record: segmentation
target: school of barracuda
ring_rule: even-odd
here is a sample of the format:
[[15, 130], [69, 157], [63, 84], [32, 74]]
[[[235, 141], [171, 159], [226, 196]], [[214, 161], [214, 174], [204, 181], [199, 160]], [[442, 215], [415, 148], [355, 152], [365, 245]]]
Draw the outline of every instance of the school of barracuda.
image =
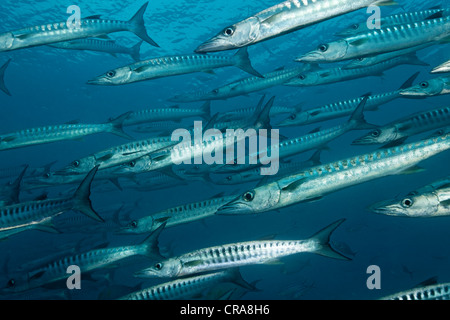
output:
[[[4, 260], [0, 286], [0, 299], [70, 299], [66, 285], [69, 266], [80, 266], [83, 281], [91, 282], [106, 292], [97, 298], [129, 300], [238, 299], [261, 292], [257, 283], [241, 274], [248, 266], [265, 265], [267, 276], [280, 265], [293, 263], [285, 257], [297, 255], [322, 256], [311, 264], [327, 264], [334, 259], [336, 264], [351, 264], [353, 255], [340, 240], [340, 231], [348, 223], [344, 208], [333, 208], [341, 217], [288, 240], [275, 229], [273, 236], [250, 239], [238, 234], [231, 243], [205, 239], [204, 245], [185, 252], [178, 252], [166, 246], [168, 232], [205, 219], [232, 219], [238, 225], [245, 216], [267, 215], [275, 221], [285, 208], [298, 211], [344, 189], [392, 176], [425, 172], [420, 164], [450, 149], [450, 105], [434, 105], [433, 98], [450, 94], [449, 60], [433, 65], [420, 54], [425, 50], [437, 50], [449, 56], [450, 28], [450, 8], [438, 6], [417, 11], [405, 10], [406, 0], [288, 0], [260, 11], [228, 26], [217, 20], [209, 23], [223, 30], [184, 54], [158, 55], [159, 46], [147, 15], [152, 3], [147, 2], [128, 20], [111, 20], [95, 15], [83, 18], [79, 27], [71, 28], [64, 22], [43, 21], [41, 25], [0, 32], [0, 51], [3, 65], [0, 69], [0, 90], [12, 100], [16, 94], [8, 82], [15, 59], [3, 54], [44, 45], [50, 50], [93, 51], [104, 54], [129, 56], [134, 62], [117, 66], [104, 65], [104, 73], [85, 81], [94, 88], [127, 86], [161, 79], [228, 68], [240, 73], [241, 79], [226, 82], [220, 87], [184, 92], [174, 86], [167, 101], [179, 103], [198, 102], [198, 107], [172, 106], [143, 108], [109, 116], [105, 123], [60, 123], [0, 133], [0, 153], [7, 158], [10, 151], [108, 133], [117, 143], [103, 146], [89, 154], [75, 154], [72, 162], [55, 167], [56, 162], [40, 167], [31, 167], [27, 164], [0, 169], [0, 245], [7, 247], [25, 234], [32, 238], [39, 231], [57, 239], [65, 234], [83, 234], [79, 243], [56, 246], [45, 256], [13, 267]], [[301, 100], [288, 106], [280, 96], [266, 95], [269, 89], [280, 86], [287, 90], [305, 90], [367, 77], [383, 77], [385, 71], [408, 64], [419, 71], [398, 79], [398, 85], [385, 92], [375, 92], [369, 87], [366, 94], [306, 109]], [[430, 218], [450, 216], [450, 180], [445, 163], [433, 162], [442, 167], [442, 178], [414, 191], [402, 190], [402, 196], [370, 204], [366, 209], [385, 218], [389, 226], [391, 217]], [[159, 190], [190, 186], [195, 181], [214, 186], [236, 186], [233, 192], [224, 191], [200, 201], [182, 204], [176, 201], [177, 193], [172, 193], [164, 210], [139, 210], [139, 204], [109, 200], [112, 206], [97, 212], [93, 194], [131, 190], [145, 195]], [[298, 44], [298, 55], [286, 57], [277, 52], [287, 65], [264, 73], [265, 66], [252, 62], [250, 47], [264, 45], [268, 40], [283, 36], [287, 39], [298, 30], [307, 30], [328, 20], [336, 22], [336, 29], [324, 31], [314, 50]], [[402, 288], [378, 299], [410, 300], [450, 299], [450, 284], [433, 279], [412, 289]], [[279, 142], [245, 155], [228, 154], [229, 148], [248, 139], [247, 130], [268, 131], [280, 128]], [[366, 121], [367, 111], [375, 113], [388, 102], [394, 105], [398, 100], [423, 102], [423, 110], [415, 114], [403, 109], [404, 118], [390, 118], [381, 123]], [[213, 113], [215, 101], [254, 94], [261, 95], [251, 106]], [[125, 270], [134, 269], [130, 276], [144, 281], [137, 287], [117, 286], [111, 279], [111, 270]], [[352, 132], [359, 136], [345, 151], [346, 156], [335, 156], [328, 144]], [[382, 17], [377, 28], [368, 28], [366, 9], [372, 5], [396, 12]], [[339, 123], [286, 137], [282, 131], [331, 120]], [[131, 32], [142, 40], [127, 48], [111, 36], [118, 32]], [[269, 154], [278, 156], [280, 162], [275, 175], [261, 176]], [[193, 161], [205, 155], [218, 154], [227, 155], [226, 164], [204, 164]], [[216, 132], [193, 141], [174, 139], [172, 133], [179, 128], [193, 136], [211, 131]], [[68, 189], [57, 196], [49, 196], [48, 188], [63, 186]], [[201, 128], [183, 124], [187, 119], [208, 122]], [[140, 51], [145, 44], [152, 47], [153, 57], [144, 57]], [[112, 245], [104, 238], [107, 233], [120, 240], [121, 245]], [[308, 152], [312, 154], [302, 161], [294, 157]], [[258, 139], [274, 140], [277, 136], [266, 134]], [[374, 146], [372, 150], [357, 151], [362, 146]], [[341, 20], [351, 13], [360, 18]], [[146, 236], [142, 241], [132, 240], [135, 235]], [[323, 153], [334, 160], [323, 162]], [[22, 252], [10, 251], [11, 259]], [[223, 228], [212, 233], [227, 232]], [[426, 79], [416, 83], [419, 76]]]

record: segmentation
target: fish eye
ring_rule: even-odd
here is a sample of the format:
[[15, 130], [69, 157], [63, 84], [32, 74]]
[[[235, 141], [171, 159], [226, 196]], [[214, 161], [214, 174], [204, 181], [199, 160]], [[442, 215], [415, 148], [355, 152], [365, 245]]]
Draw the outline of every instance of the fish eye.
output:
[[420, 86], [423, 88], [428, 88], [429, 87], [429, 83], [427, 82], [424, 82], [420, 83]]
[[161, 270], [163, 268], [163, 264], [161, 263], [157, 263], [155, 266], [155, 267], [157, 270]]
[[218, 94], [219, 92], [219, 90], [218, 89], [214, 89], [212, 92], [215, 94]]
[[412, 199], [406, 198], [408, 199], [404, 199], [401, 204], [403, 206], [401, 207], [408, 208], [413, 207], [411, 206], [415, 203], [414, 202]]
[[376, 130], [374, 131], [370, 134], [374, 137], [379, 137], [381, 135], [381, 131], [380, 130]]
[[114, 71], [110, 71], [106, 73], [106, 76], [110, 78], [113, 78], [116, 74], [116, 72]]
[[306, 79], [306, 75], [303, 74], [298, 77], [300, 80], [305, 80]]
[[359, 24], [354, 24], [353, 26], [352, 24], [352, 29], [355, 30], [357, 30], [359, 28]]
[[78, 161], [74, 161], [73, 164], [73, 166], [78, 167], [79, 167], [81, 163], [79, 162], [81, 161], [76, 160]]
[[13, 288], [15, 287], [15, 283], [16, 284], [14, 279], [10, 279], [7, 284], [7, 288]]
[[445, 132], [444, 131], [444, 130], [439, 130], [437, 133], [437, 134], [442, 136], [442, 134], [443, 136]]
[[291, 115], [289, 119], [292, 120], [296, 120], [297, 116], [298, 115], [294, 114], [292, 115]]
[[139, 223], [135, 220], [131, 221], [133, 222], [130, 222], [129, 226], [133, 228], [137, 228], [138, 224]]
[[364, 61], [364, 58], [360, 57], [360, 58], [355, 59], [360, 62]]
[[224, 29], [223, 34], [226, 36], [232, 36], [234, 34], [235, 30], [235, 28], [233, 27], [228, 27]]
[[133, 161], [129, 163], [129, 166], [133, 168], [136, 166], [136, 162], [134, 161]]
[[50, 178], [51, 176], [51, 174], [50, 173], [46, 173], [45, 175], [44, 173], [44, 178]]
[[229, 181], [233, 180], [232, 179], [232, 176], [228, 176], [226, 179]]
[[254, 192], [249, 192], [245, 193], [243, 197], [245, 201], [250, 202], [254, 200], [255, 194]]
[[328, 50], [329, 46], [327, 44], [323, 44], [319, 46], [318, 49], [318, 50], [322, 52], [326, 52]]

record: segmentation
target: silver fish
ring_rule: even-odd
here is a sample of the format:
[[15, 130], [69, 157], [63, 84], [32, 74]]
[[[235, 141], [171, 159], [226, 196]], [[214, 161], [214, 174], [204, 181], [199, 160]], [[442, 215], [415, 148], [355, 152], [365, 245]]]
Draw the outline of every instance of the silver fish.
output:
[[142, 234], [151, 232], [155, 230], [164, 223], [166, 227], [171, 227], [207, 218], [213, 216], [220, 207], [232, 200], [235, 196], [229, 196], [223, 197], [221, 194], [208, 200], [182, 205], [171, 208], [130, 222], [124, 227], [119, 229], [116, 233], [119, 234], [128, 234], [132, 235], [137, 234]]
[[35, 26], [7, 32], [0, 34], [0, 52], [5, 51], [9, 51], [43, 45], [78, 39], [96, 37], [115, 32], [129, 31], [134, 33], [143, 40], [154, 46], [158, 46], [148, 35], [145, 28], [143, 16], [148, 5], [147, 1], [129, 21], [105, 20], [100, 19], [98, 15], [82, 19], [80, 27], [75, 27], [69, 28], [67, 22], [50, 23], [39, 26]]
[[404, 300], [408, 301], [441, 300], [450, 300], [450, 283], [444, 283], [442, 284], [435, 284], [423, 287], [419, 287], [382, 298], [379, 300]]
[[[380, 23], [381, 28], [391, 27], [394, 26], [419, 22], [426, 20], [439, 18], [449, 16], [450, 14], [450, 10], [446, 9], [437, 8], [435, 9], [431, 9], [414, 12], [407, 12], [388, 16], [384, 16], [374, 22]], [[338, 36], [344, 37], [351, 36], [371, 31], [368, 27], [367, 21], [360, 23], [356, 23], [341, 31], [335, 34]]]
[[154, 138], [136, 141], [126, 144], [114, 147], [74, 161], [62, 169], [55, 172], [55, 174], [64, 176], [78, 174], [83, 174], [97, 165], [100, 165], [102, 170], [128, 162], [153, 152], [175, 144], [171, 139], [171, 137], [163, 137], [159, 138]]
[[[276, 176], [269, 180], [269, 181], [281, 178], [281, 177], [286, 176], [307, 168], [317, 166], [321, 164], [320, 157], [322, 150], [320, 149], [316, 151], [310, 159], [306, 161], [297, 162], [292, 162], [280, 163], [279, 171]], [[261, 175], [260, 168], [255, 168], [238, 173], [234, 173], [219, 181], [215, 181], [216, 184], [221, 185], [233, 185], [246, 183], [261, 180]]]
[[108, 53], [116, 57], [116, 54], [123, 54], [130, 55], [130, 57], [136, 61], [140, 61], [140, 51], [143, 41], [138, 42], [138, 43], [130, 48], [119, 45], [116, 41], [109, 39], [109, 40], [93, 38], [87, 38], [55, 43], [48, 46], [60, 49], [71, 50], [83, 50]]
[[413, 173], [423, 170], [416, 167], [418, 163], [442, 152], [450, 149], [450, 134], [446, 136], [428, 139], [410, 144], [382, 150], [316, 167], [311, 168], [297, 174], [277, 180], [248, 191], [228, 204], [218, 210], [218, 214], [256, 214], [275, 210], [303, 202], [319, 200], [327, 194], [382, 177], [404, 173]]
[[417, 85], [412, 87], [401, 90], [400, 94], [409, 98], [423, 98], [442, 95], [449, 94], [450, 92], [450, 76], [444, 76], [424, 81]]
[[430, 65], [421, 61], [420, 61], [415, 54], [410, 54], [397, 57], [371, 66], [349, 69], [344, 69], [341, 67], [310, 72], [301, 74], [284, 83], [285, 86], [294, 86], [298, 87], [323, 85], [357, 79], [370, 76], [382, 76], [384, 71], [388, 70], [397, 66], [404, 64], [426, 66]]
[[379, 202], [369, 207], [369, 210], [375, 213], [391, 216], [415, 218], [429, 218], [446, 216], [450, 216], [450, 181], [448, 177], [447, 178], [430, 185], [423, 187], [416, 191], [410, 193], [401, 199], [393, 199]]
[[136, 276], [141, 277], [175, 278], [205, 272], [224, 269], [234, 268], [248, 265], [277, 263], [280, 258], [300, 253], [313, 253], [334, 259], [349, 260], [349, 258], [334, 250], [330, 242], [330, 238], [332, 234], [346, 219], [342, 219], [321, 230], [307, 240], [299, 240], [285, 241], [279, 240], [255, 241], [236, 243], [201, 249], [175, 257], [163, 260], [146, 269], [135, 273]]
[[[358, 58], [352, 61], [346, 65], [341, 68], [346, 69], [352, 69], [356, 68], [372, 66], [385, 61], [395, 58], [399, 56], [408, 55], [412, 56], [414, 62], [414, 56], [413, 54], [420, 50], [427, 48], [435, 44], [436, 43], [428, 43], [415, 47], [405, 49], [372, 56]], [[415, 55], [416, 62], [421, 62]], [[425, 65], [429, 66], [429, 64], [423, 63], [421, 65]]]
[[170, 282], [157, 285], [132, 293], [120, 298], [119, 300], [171, 300], [192, 299], [198, 296], [201, 296], [212, 287], [219, 284], [230, 282], [251, 291], [255, 291], [255, 287], [244, 280], [241, 275], [238, 269], [229, 269], [224, 271], [195, 276], [187, 278], [179, 279]]
[[175, 102], [190, 102], [208, 100], [223, 100], [263, 90], [283, 84], [294, 77], [310, 69], [311, 65], [305, 65], [305, 66], [287, 69], [279, 70], [270, 73], [264, 74], [264, 78], [255, 77], [251, 77], [240, 80], [210, 91], [189, 93], [176, 96], [168, 100]]
[[448, 61], [444, 63], [433, 69], [431, 73], [445, 73], [450, 72], [450, 61]]
[[50, 143], [67, 140], [75, 140], [90, 135], [101, 133], [111, 133], [126, 139], [132, 140], [134, 139], [123, 131], [123, 123], [128, 116], [127, 114], [124, 115], [107, 123], [101, 124], [65, 124], [26, 129], [11, 133], [0, 135], [0, 151], [8, 150]]
[[0, 90], [7, 94], [7, 95], [11, 96], [11, 94], [7, 87], [6, 86], [4, 78], [5, 74], [5, 72], [11, 61], [11, 59], [10, 59], [1, 67], [0, 68]]
[[450, 107], [444, 107], [414, 114], [405, 118], [390, 123], [390, 124], [380, 127], [365, 135], [355, 140], [352, 144], [355, 145], [382, 144], [386, 144], [388, 145], [383, 147], [391, 147], [397, 144], [401, 144], [408, 138], [414, 135], [444, 127], [450, 125]]
[[204, 55], [190, 55], [162, 57], [138, 62], [133, 64], [112, 70], [89, 81], [88, 84], [99, 85], [122, 85], [142, 81], [199, 72], [205, 72], [224, 67], [235, 66], [249, 73], [258, 77], [264, 77], [254, 69], [250, 62], [247, 49], [243, 48], [236, 53], [233, 57]]
[[217, 35], [204, 43], [197, 48], [196, 52], [201, 53], [228, 50], [244, 47], [263, 41], [299, 30], [308, 26], [313, 25], [326, 20], [352, 12], [371, 5], [377, 5], [382, 6], [395, 4], [395, 1], [378, 0], [354, 0], [350, 1], [346, 0], [288, 0], [267, 9], [257, 14], [226, 28]]
[[[136, 245], [99, 249], [89, 251], [79, 254], [67, 256], [55, 261], [53, 261], [38, 268], [33, 269], [19, 275], [19, 277], [9, 279], [6, 285], [1, 291], [5, 293], [26, 291], [31, 289], [45, 286], [68, 278], [67, 270], [69, 266], [74, 265], [78, 266], [84, 274], [99, 269], [116, 265], [123, 260], [138, 255], [151, 258], [155, 258], [154, 251], [155, 239], [160, 233], [156, 231], [140, 244]], [[67, 288], [65, 282], [60, 288]]]
[[296, 61], [311, 63], [327, 63], [336, 62], [363, 57], [395, 51], [418, 46], [428, 43], [437, 42], [446, 42], [450, 37], [450, 17], [428, 20], [411, 24], [407, 24], [384, 28], [357, 35], [339, 40], [326, 44], [319, 45], [317, 49], [306, 54], [296, 59]]
[[[298, 110], [298, 112], [294, 114], [277, 125], [279, 127], [284, 127], [311, 124], [334, 119], [350, 115], [364, 99], [364, 97], [359, 97], [359, 98], [342, 101], [337, 102], [314, 108], [306, 110]], [[416, 73], [406, 81], [398, 90], [382, 94], [374, 95], [369, 96], [364, 111], [374, 111], [378, 110], [378, 107], [401, 97], [400, 90], [410, 88], [417, 77], [420, 73]]]
[[95, 167], [85, 178], [73, 196], [66, 198], [27, 202], [8, 206], [0, 208], [0, 238], [6, 238], [17, 233], [32, 229], [55, 233], [59, 232], [53, 226], [51, 222], [52, 218], [70, 210], [74, 210], [80, 212], [97, 221], [103, 222], [104, 220], [93, 210], [90, 198], [90, 187], [99, 167]]
[[179, 121], [187, 118], [194, 117], [200, 117], [205, 120], [209, 120], [211, 117], [211, 102], [206, 102], [202, 107], [197, 109], [185, 108], [179, 108], [179, 106], [175, 106], [167, 108], [163, 108], [159, 109], [158, 108], [146, 109], [143, 110], [130, 112], [124, 122], [124, 126], [129, 126], [141, 124], [151, 122], [171, 120], [172, 121]]

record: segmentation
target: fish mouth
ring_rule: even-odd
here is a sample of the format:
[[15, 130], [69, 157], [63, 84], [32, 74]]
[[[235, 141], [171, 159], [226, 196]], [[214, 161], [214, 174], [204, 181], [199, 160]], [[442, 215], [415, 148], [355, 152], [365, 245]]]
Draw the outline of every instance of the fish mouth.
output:
[[158, 272], [151, 269], [152, 268], [147, 268], [133, 273], [133, 276], [139, 278], [162, 278], [162, 277]]
[[404, 96], [409, 96], [420, 97], [427, 96], [427, 94], [421, 90], [419, 89], [405, 89], [400, 91], [400, 94]]
[[128, 227], [122, 227], [114, 231], [114, 234], [117, 235], [131, 235], [140, 234], [136, 232], [132, 229], [133, 228]]
[[216, 214], [219, 215], [246, 215], [254, 213], [254, 211], [251, 206], [241, 202], [240, 198], [229, 203], [224, 205], [217, 210]]
[[200, 54], [204, 53], [213, 52], [223, 51], [236, 49], [236, 47], [231, 44], [227, 41], [221, 38], [217, 37], [215, 37], [205, 42], [196, 48], [195, 52]]
[[296, 58], [294, 61], [299, 62], [315, 62], [319, 60], [322, 60], [322, 56], [320, 53], [316, 52], [311, 52], [306, 54], [305, 54]]
[[374, 204], [368, 207], [368, 210], [374, 213], [381, 215], [391, 216], [402, 217], [407, 217], [407, 214], [396, 205], [397, 204], [392, 204], [392, 202], [387, 201], [383, 201]]
[[363, 138], [365, 137], [354, 140], [351, 144], [352, 145], [364, 145], [375, 144], [377, 143], [368, 138]]

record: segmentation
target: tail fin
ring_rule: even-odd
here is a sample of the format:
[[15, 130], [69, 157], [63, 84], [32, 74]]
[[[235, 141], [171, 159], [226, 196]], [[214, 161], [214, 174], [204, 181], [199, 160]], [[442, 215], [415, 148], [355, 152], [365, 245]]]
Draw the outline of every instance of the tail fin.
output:
[[126, 139], [133, 140], [135, 139], [123, 131], [123, 125], [124, 123], [129, 117], [132, 112], [131, 111], [122, 115], [115, 119], [113, 119], [108, 123], [111, 124], [111, 130], [110, 132], [121, 137], [125, 138]]
[[258, 115], [255, 122], [254, 123], [255, 129], [262, 129], [260, 128], [267, 129], [271, 129], [270, 118], [270, 112], [273, 105], [274, 104], [275, 96], [273, 96]]
[[144, 17], [143, 17], [148, 5], [148, 2], [143, 5], [135, 15], [129, 21], [132, 26], [132, 30], [130, 30], [143, 40], [153, 46], [158, 47], [160, 46], [154, 41], [150, 38], [145, 27]]
[[335, 259], [344, 260], [351, 260], [351, 259], [338, 252], [332, 248], [330, 242], [330, 238], [332, 234], [346, 219], [342, 219], [337, 221], [313, 235], [310, 239], [317, 242], [318, 248], [315, 253], [323, 256]]
[[141, 60], [140, 53], [141, 46], [143, 42], [144, 41], [141, 41], [139, 42], [131, 48], [130, 52], [130, 56], [137, 62]]
[[249, 58], [248, 49], [248, 47], [246, 47], [239, 49], [239, 50], [235, 55], [236, 59], [237, 57], [237, 62], [236, 67], [237, 67], [243, 70], [248, 73], [256, 76], [262, 78], [264, 78], [264, 76], [254, 69]]
[[160, 235], [162, 231], [165, 227], [167, 223], [168, 222], [164, 222], [145, 239], [140, 245], [143, 249], [142, 254], [151, 258], [155, 258], [158, 259], [163, 258], [159, 250], [159, 242], [158, 240]]
[[366, 94], [363, 99], [362, 101], [353, 113], [349, 121], [350, 127], [354, 130], [360, 130], [373, 129], [377, 127], [368, 123], [367, 123], [364, 117], [364, 109], [370, 96], [370, 94]]
[[95, 220], [101, 222], [105, 222], [94, 210], [90, 199], [91, 191], [91, 186], [94, 178], [98, 170], [99, 166], [98, 164], [94, 169], [91, 170], [82, 182], [73, 197], [73, 208], [71, 209], [78, 211]]
[[7, 95], [11, 96], [11, 94], [7, 88], [4, 81], [4, 76], [5, 72], [11, 61], [11, 59], [9, 59], [0, 69], [0, 90], [1, 90], [7, 94]]
[[205, 120], [207, 120], [211, 119], [211, 101], [206, 101], [200, 109], [203, 113], [203, 115], [201, 117]]

